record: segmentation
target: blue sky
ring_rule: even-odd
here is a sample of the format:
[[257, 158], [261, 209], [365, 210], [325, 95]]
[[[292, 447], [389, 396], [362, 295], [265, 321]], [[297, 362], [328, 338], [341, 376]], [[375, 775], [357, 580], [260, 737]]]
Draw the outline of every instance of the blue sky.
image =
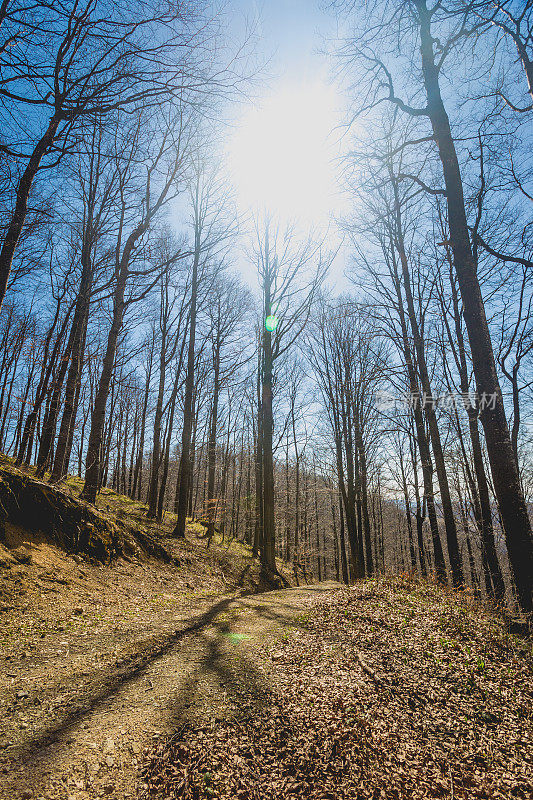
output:
[[[248, 176], [248, 181], [260, 185], [265, 175], [255, 174], [254, 167], [263, 158], [263, 173], [269, 171], [268, 146], [276, 138], [277, 151], [269, 157], [275, 161], [280, 151], [287, 160], [287, 176], [282, 169], [279, 184], [287, 204], [292, 204], [296, 212], [301, 212], [307, 200], [318, 188], [311, 185], [299, 197], [294, 185], [312, 183], [314, 173], [319, 181], [322, 167], [322, 197], [328, 197], [328, 181], [323, 153], [317, 153], [318, 158], [313, 158], [312, 143], [306, 133], [321, 135], [326, 125], [328, 132], [341, 120], [332, 114], [326, 88], [330, 78], [330, 65], [323, 51], [336, 32], [336, 19], [331, 9], [325, 10], [314, 0], [230, 0], [225, 9], [233, 23], [235, 39], [243, 35], [245, 17], [253, 28], [258, 39], [254, 51], [260, 60], [269, 60], [257, 95], [256, 106], [264, 109], [262, 117], [253, 114], [254, 102], [238, 108], [231, 124], [237, 126], [238, 150], [242, 156], [241, 162], [233, 172], [238, 186], [240, 173]], [[348, 287], [343, 275], [348, 254], [342, 249], [331, 268], [330, 280], [339, 290]], [[239, 270], [250, 285], [254, 283], [253, 270], [243, 257], [238, 259]], [[265, 130], [270, 127], [271, 133], [264, 136], [258, 147], [259, 157], [255, 156], [251, 130]], [[305, 156], [293, 142], [299, 137], [308, 148], [308, 171]], [[339, 248], [339, 237], [334, 225], [331, 225], [331, 248]], [[338, 150], [334, 144], [338, 134], [333, 132], [331, 138], [331, 161]], [[336, 198], [321, 202], [324, 207], [335, 210]], [[290, 180], [291, 164], [298, 159], [299, 163], [293, 170], [293, 186]], [[332, 88], [333, 106], [338, 102]], [[313, 101], [316, 96], [316, 110], [313, 117]], [[265, 186], [265, 196], [272, 187]], [[290, 152], [292, 139], [294, 153]]]
[[301, 75], [303, 79], [313, 77], [327, 69], [324, 57], [316, 52], [321, 47], [322, 37], [334, 34], [336, 27], [334, 14], [319, 7], [319, 3], [312, 0], [266, 0], [262, 3], [255, 0], [232, 0], [227, 8], [234, 10], [236, 19], [243, 15], [252, 20], [257, 20], [261, 39], [261, 47], [266, 55], [273, 55], [272, 67], [277, 74]]

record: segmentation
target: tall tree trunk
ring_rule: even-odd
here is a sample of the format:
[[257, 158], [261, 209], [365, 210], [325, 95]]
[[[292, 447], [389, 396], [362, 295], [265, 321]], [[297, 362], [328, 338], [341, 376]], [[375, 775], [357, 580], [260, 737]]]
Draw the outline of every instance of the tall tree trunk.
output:
[[399, 277], [395, 270], [394, 279], [394, 284], [398, 301], [398, 308], [402, 337], [403, 352], [408, 375], [411, 396], [414, 400], [413, 408], [416, 436], [420, 457], [425, 497], [433, 545], [436, 576], [439, 582], [446, 584], [447, 580], [446, 569], [438, 525], [434, 500], [433, 481], [433, 469], [430, 452], [429, 443], [427, 439], [421, 405], [416, 399], [420, 396], [419, 387], [408, 337], [407, 326], [403, 306]]
[[132, 500], [137, 495], [140, 500], [141, 493], [142, 469], [144, 454], [144, 446], [146, 426], [146, 421], [149, 395], [153, 361], [154, 340], [152, 339], [148, 362], [144, 392], [142, 412], [141, 416], [138, 453], [134, 470], [133, 482], [131, 494]]
[[341, 577], [340, 568], [340, 552], [336, 520], [335, 506], [333, 502], [333, 494], [331, 500], [332, 524], [333, 543], [334, 553], [334, 566], [336, 578], [337, 581], [340, 581]]
[[344, 524], [344, 513], [341, 495], [339, 492], [339, 545], [340, 551], [343, 582], [348, 585], [350, 580], [349, 576], [348, 565], [346, 554], [345, 529]]
[[179, 387], [179, 379], [182, 371], [178, 369], [175, 376], [170, 402], [169, 416], [168, 418], [165, 449], [162, 474], [160, 484], [158, 506], [158, 517], [160, 520], [163, 516], [164, 500], [168, 478], [170, 457], [170, 451], [174, 421], [176, 403]]
[[57, 421], [63, 384], [68, 367], [70, 359], [71, 350], [75, 334], [75, 332], [72, 328], [56, 374], [53, 379], [52, 384], [52, 392], [49, 404], [44, 418], [40, 442], [37, 459], [37, 473], [38, 477], [42, 477], [49, 465], [51, 460]]
[[74, 427], [77, 410], [77, 400], [81, 383], [87, 329], [89, 317], [90, 303], [94, 274], [94, 268], [91, 254], [93, 242], [89, 231], [90, 221], [84, 233], [84, 239], [82, 245], [81, 262], [82, 268], [79, 291], [72, 321], [73, 335], [70, 365], [66, 382], [63, 414], [60, 426], [51, 476], [51, 481], [58, 481], [64, 477], [68, 468], [67, 458], [66, 458], [69, 439], [71, 440], [71, 431]]
[[285, 527], [284, 558], [287, 563], [290, 563], [292, 554], [290, 542], [290, 533], [291, 529], [290, 520], [290, 498], [291, 494], [290, 489], [289, 449], [289, 434], [287, 430], [285, 454]]
[[366, 576], [368, 577], [372, 575], [374, 571], [374, 566], [372, 552], [371, 533], [371, 529], [368, 505], [368, 481], [366, 459], [365, 447], [360, 425], [360, 421], [355, 419], [356, 429], [357, 446], [359, 457], [359, 464], [361, 495], [361, 505], [363, 529], [365, 543], [366, 559]]
[[[272, 333], [264, 328], [263, 333], [262, 362], [262, 393], [261, 397], [262, 445], [263, 497], [263, 544], [261, 554], [261, 560], [264, 567], [269, 571], [276, 572], [275, 553], [275, 524], [274, 501], [273, 438], [272, 382], [273, 378], [272, 343]], [[268, 292], [265, 303], [265, 319], [272, 314]]]
[[[476, 479], [480, 518], [479, 523], [484, 557], [490, 572], [490, 580], [487, 585], [488, 593], [499, 600], [503, 600], [505, 596], [505, 585], [496, 550], [492, 518], [492, 512], [488, 485], [478, 424], [478, 408], [467, 400], [466, 404], [469, 432], [472, 449], [472, 457]], [[466, 352], [455, 280], [452, 271], [453, 267], [451, 258], [447, 247], [448, 262], [450, 269], [449, 280], [451, 289], [454, 326], [457, 345], [457, 363], [459, 374], [461, 391], [464, 397], [468, 398], [469, 385]], [[451, 341], [451, 331], [448, 334]]]
[[152, 458], [152, 465], [148, 495], [148, 507], [147, 516], [150, 518], [158, 518], [158, 495], [159, 477], [161, 462], [161, 429], [163, 413], [163, 405], [165, 389], [166, 367], [166, 331], [163, 331], [159, 363], [159, 375], [158, 392], [154, 420]]
[[[201, 233], [199, 219], [195, 220], [195, 242], [191, 286], [191, 293], [187, 368], [185, 382], [182, 439], [176, 503], [177, 520], [173, 535], [177, 538], [185, 538], [187, 509], [192, 475], [191, 454], [190, 450], [194, 418], [193, 399], [195, 375], [195, 346], [198, 288], [198, 273], [201, 243]], [[198, 197], [199, 187], [197, 187], [196, 203], [198, 204], [199, 196]]]
[[342, 448], [340, 438], [340, 433], [338, 432], [335, 437], [336, 441], [336, 450], [337, 470], [340, 493], [340, 500], [344, 509], [344, 515], [341, 514], [341, 520], [340, 529], [342, 542], [344, 539], [344, 519], [345, 517], [351, 561], [351, 575], [352, 579], [357, 579], [363, 576], [363, 566], [360, 561], [360, 553], [357, 540], [357, 529], [355, 503], [355, 493], [353, 489], [347, 490], [344, 474], [342, 459]]
[[114, 369], [118, 339], [122, 324], [124, 309], [124, 295], [126, 284], [127, 272], [121, 270], [117, 283], [114, 298], [112, 323], [110, 328], [101, 372], [91, 417], [91, 424], [85, 464], [85, 481], [81, 496], [86, 501], [94, 503], [101, 484], [101, 457], [105, 420], [105, 412]]
[[263, 529], [263, 490], [262, 467], [263, 460], [262, 455], [262, 413], [260, 393], [260, 374], [258, 370], [258, 401], [257, 424], [255, 448], [254, 452], [255, 468], [255, 496], [256, 509], [254, 531], [253, 556], [257, 557], [262, 549]]
[[218, 409], [220, 386], [220, 349], [217, 342], [214, 352], [214, 371], [213, 394], [209, 434], [208, 449], [208, 467], [207, 490], [207, 510], [208, 526], [207, 531], [208, 543], [210, 543], [214, 535], [218, 502], [215, 493], [216, 452], [217, 440], [217, 431]]
[[427, 109], [441, 161], [446, 190], [450, 236], [454, 264], [460, 288], [478, 393], [484, 405], [481, 415], [494, 487], [505, 534], [506, 542], [520, 604], [525, 611], [533, 610], [533, 545], [531, 525], [526, 504], [521, 488], [519, 470], [512, 444], [506, 417], [502, 393], [498, 378], [490, 334], [469, 235], [460, 169], [449, 121], [440, 92], [439, 77], [433, 49], [435, 41], [431, 33], [431, 15], [425, 0], [415, 0], [419, 18], [422, 69], [427, 98]]
[[197, 398], [193, 396], [192, 414], [193, 424], [191, 438], [191, 444], [189, 449], [190, 457], [190, 475], [187, 500], [187, 510], [186, 515], [193, 519], [194, 516], [194, 505], [193, 500], [194, 496], [195, 468], [197, 460], [196, 440], [198, 427], [198, 418], [196, 412], [196, 402]]
[[48, 355], [54, 331], [58, 321], [61, 305], [60, 299], [57, 303], [56, 313], [48, 331], [43, 350], [43, 360], [40, 378], [36, 389], [32, 407], [26, 419], [16, 459], [18, 465], [30, 462], [33, 445], [33, 438], [37, 421], [41, 407], [46, 397], [50, 380], [58, 358], [69, 320], [71, 309], [68, 310], [64, 317], [54, 343], [50, 356]]
[[60, 120], [58, 116], [54, 114], [48, 123], [47, 129], [36, 145], [18, 184], [14, 209], [0, 252], [0, 308], [1, 308], [7, 289], [14, 256], [26, 219], [29, 197], [34, 179], [39, 169], [42, 159], [52, 146], [56, 135]]
[[51, 473], [51, 481], [56, 482], [62, 479], [67, 474], [70, 455], [70, 446], [72, 442], [80, 392], [89, 310], [88, 306], [82, 310], [82, 316], [77, 322], [69, 370], [67, 376], [62, 418], [58, 435], [53, 466]]
[[300, 557], [299, 528], [300, 524], [300, 458], [298, 448], [298, 443], [296, 433], [295, 408], [294, 402], [291, 402], [291, 417], [295, 463], [295, 496], [294, 511], [295, 515], [294, 520], [294, 565], [296, 569], [299, 565]]
[[[415, 349], [417, 357], [417, 362], [422, 388], [426, 401], [424, 409], [428, 424], [440, 492], [453, 585], [457, 587], [461, 586], [464, 580], [460, 553], [449, 485], [437, 418], [432, 396], [429, 374], [427, 367], [423, 339], [416, 315], [411, 286], [410, 272], [404, 244], [401, 214], [397, 181], [393, 180], [395, 203], [396, 229], [395, 243], [400, 257], [405, 295], [407, 302], [407, 307]], [[414, 402], [419, 402], [421, 397], [416, 397]]]
[[411, 509], [408, 488], [403, 459], [403, 453], [400, 453], [400, 467], [402, 483], [402, 489], [404, 497], [405, 510], [409, 544], [409, 548], [412, 570], [416, 571], [417, 566], [416, 553], [414, 541]]
[[317, 560], [318, 581], [322, 581], [321, 554], [320, 540], [319, 517], [317, 486], [317, 477], [315, 460], [313, 458], [314, 491], [314, 499], [315, 521], [316, 556]]

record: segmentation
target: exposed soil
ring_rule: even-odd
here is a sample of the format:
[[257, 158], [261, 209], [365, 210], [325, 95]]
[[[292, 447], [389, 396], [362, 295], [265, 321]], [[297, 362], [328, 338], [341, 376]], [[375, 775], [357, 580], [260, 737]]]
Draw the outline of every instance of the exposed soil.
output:
[[187, 724], [154, 747], [143, 763], [141, 797], [171, 800], [279, 800], [421, 800], [434, 797], [452, 800], [529, 800], [533, 795], [533, 669], [531, 643], [509, 635], [499, 614], [485, 610], [468, 596], [411, 580], [389, 579], [361, 583], [349, 591], [335, 591], [324, 597], [275, 648], [255, 654], [236, 713], [223, 715], [216, 724]]
[[[230, 677], [246, 686], [247, 675], [234, 651], [261, 648], [317, 597], [313, 587], [252, 596], [256, 584], [245, 584], [257, 566], [250, 558], [230, 552], [226, 555], [234, 571], [224, 570], [219, 546], [206, 559], [204, 543], [175, 542], [181, 564], [188, 557], [189, 570], [151, 560], [140, 563], [120, 561], [110, 566], [76, 561], [48, 543], [25, 537], [24, 550], [31, 554], [31, 564], [11, 565], [8, 574], [13, 586], [11, 608], [5, 608], [2, 627], [0, 761], [0, 797], [68, 798], [78, 800], [103, 796], [123, 798], [134, 796], [139, 755], [155, 736], [171, 733], [183, 715], [204, 720], [220, 712], [219, 706], [227, 701]], [[202, 589], [193, 587], [193, 568]], [[202, 571], [192, 562], [203, 557]]]
[[178, 709], [189, 707], [199, 683], [202, 698], [203, 671], [209, 675], [210, 636], [233, 598], [253, 594], [272, 586], [247, 547], [238, 541], [222, 541], [218, 535], [207, 550], [204, 526], [190, 522], [186, 540], [172, 539], [174, 517], [168, 513], [162, 522], [147, 520], [145, 507], [106, 488], [100, 493], [97, 509], [77, 500], [81, 484], [74, 477], [58, 488], [17, 469], [4, 457], [0, 471], [0, 797], [68, 798], [76, 800], [102, 796], [125, 797], [134, 795], [138, 755], [155, 734], [172, 730]]
[[[529, 800], [533, 795], [533, 666], [531, 640], [513, 635], [504, 617], [496, 609], [484, 608], [471, 596], [407, 578], [368, 580], [348, 590], [332, 583], [263, 592], [267, 582], [247, 546], [217, 538], [208, 551], [201, 523], [190, 524], [186, 540], [172, 539], [173, 518], [151, 523], [141, 505], [104, 489], [95, 512], [75, 504], [76, 482], [54, 491], [8, 475], [9, 489], [50, 500], [54, 525], [32, 516], [33, 531], [18, 523], [29, 519], [25, 509], [3, 518], [0, 549], [0, 799], [91, 800], [98, 797], [179, 800], [378, 800], [422, 800], [429, 797], [456, 800]], [[80, 541], [60, 535], [63, 502], [73, 526], [95, 514], [96, 539], [88, 537], [84, 553], [65, 553]], [[105, 541], [110, 530], [118, 559], [104, 546], [104, 564], [95, 558], [94, 542]], [[287, 581], [286, 564], [278, 566]]]
[[51, 617], [38, 619], [30, 603], [27, 627], [18, 630], [25, 652], [9, 646], [3, 676], [7, 688], [0, 797], [87, 800], [98, 797], [179, 800], [272, 800], [279, 798], [326, 800], [421, 800], [425, 798], [504, 800], [533, 797], [533, 676], [531, 642], [510, 634], [501, 616], [478, 605], [470, 596], [402, 578], [363, 582], [349, 591], [330, 583], [252, 595], [243, 590], [213, 597], [181, 594], [171, 589], [177, 575], [154, 564], [80, 568], [87, 573], [83, 590], [73, 578], [71, 592], [90, 596], [89, 580], [102, 594], [93, 593], [96, 615], [71, 608], [70, 591], [59, 590], [57, 608], [73, 610], [70, 623], [52, 630]]

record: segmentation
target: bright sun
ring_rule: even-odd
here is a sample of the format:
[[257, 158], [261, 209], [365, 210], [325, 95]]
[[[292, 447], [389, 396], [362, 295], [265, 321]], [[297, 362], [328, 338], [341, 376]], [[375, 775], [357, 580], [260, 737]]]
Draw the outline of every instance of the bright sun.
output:
[[263, 99], [261, 103], [245, 113], [236, 126], [229, 145], [229, 166], [241, 209], [257, 211], [263, 210], [285, 220], [294, 220], [306, 226], [324, 226], [338, 208], [340, 200], [339, 184], [335, 159], [336, 154], [334, 129], [337, 121], [337, 98], [333, 89], [322, 82], [300, 85], [285, 85]]

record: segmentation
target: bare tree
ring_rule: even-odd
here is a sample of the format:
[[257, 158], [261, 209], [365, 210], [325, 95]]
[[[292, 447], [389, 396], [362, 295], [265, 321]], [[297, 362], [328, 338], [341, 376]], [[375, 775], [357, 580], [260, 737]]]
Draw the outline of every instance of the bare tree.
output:
[[352, 577], [356, 578], [372, 574], [374, 570], [368, 496], [369, 492], [368, 457], [372, 428], [375, 422], [375, 398], [381, 386], [386, 359], [384, 340], [379, 338], [376, 330], [365, 309], [349, 298], [341, 298], [335, 303], [324, 305], [313, 327], [309, 351], [309, 357], [319, 384], [333, 439], [339, 489], [345, 516], [350, 548]]
[[[4, 299], [14, 255], [24, 227], [32, 184], [40, 170], [53, 168], [74, 147], [81, 128], [86, 120], [96, 115], [101, 117], [121, 109], [133, 110], [155, 108], [170, 95], [179, 95], [185, 84], [197, 85], [197, 75], [209, 72], [209, 59], [199, 70], [198, 61], [202, 47], [202, 34], [195, 33], [192, 9], [188, 14], [165, 3], [155, 5], [127, 0], [110, 3], [105, 0], [79, 2], [74, 0], [62, 5], [41, 0], [30, 4], [23, 0], [5, 0], [0, 7], [0, 66], [2, 73], [0, 88], [0, 106], [5, 125], [0, 151], [18, 166], [12, 207], [0, 249], [0, 304]], [[20, 126], [9, 124], [16, 116], [26, 120], [27, 139], [20, 142]]]
[[234, 225], [228, 213], [228, 198], [225, 194], [220, 177], [214, 169], [207, 164], [201, 149], [195, 155], [190, 186], [190, 200], [192, 216], [192, 230], [193, 236], [191, 286], [187, 356], [180, 462], [176, 500], [177, 522], [173, 533], [176, 537], [183, 538], [185, 534], [188, 499], [191, 488], [192, 471], [190, 450], [194, 419], [193, 399], [195, 384], [196, 337], [199, 293], [200, 287], [219, 260], [222, 252], [235, 232]]
[[[162, 447], [162, 423], [165, 410], [165, 391], [168, 368], [177, 358], [177, 362], [174, 366], [174, 391], [170, 393], [169, 404], [172, 408], [178, 390], [188, 327], [188, 281], [179, 280], [181, 276], [175, 274], [177, 265], [172, 256], [179, 248], [173, 237], [167, 236], [162, 240], [160, 260], [167, 265], [159, 278], [159, 288], [160, 292], [158, 322], [159, 376], [154, 421], [151, 474], [148, 495], [148, 516], [155, 518], [160, 516], [158, 500], [159, 496], [159, 479], [163, 456]], [[183, 269], [181, 261], [178, 266]]]
[[[151, 136], [144, 114], [139, 115], [130, 131], [129, 147], [124, 141], [122, 152], [115, 154], [119, 165], [118, 193], [120, 200], [118, 211], [119, 223], [114, 251], [114, 268], [112, 298], [112, 320], [108, 335], [99, 383], [94, 402], [89, 439], [87, 448], [85, 482], [81, 497], [90, 502], [95, 502], [99, 484], [101, 464], [101, 449], [106, 407], [113, 372], [118, 341], [126, 310], [134, 303], [145, 297], [171, 262], [185, 257], [186, 253], [180, 251], [151, 263], [146, 250], [146, 237], [158, 214], [176, 195], [178, 178], [182, 178], [187, 150], [188, 136], [184, 111], [178, 109], [178, 114], [171, 115], [161, 136], [155, 154], [146, 153], [147, 137]], [[130, 295], [125, 294], [133, 277], [137, 279]], [[139, 172], [144, 167], [146, 175], [139, 186]], [[153, 141], [149, 138], [149, 151], [153, 146]], [[139, 259], [144, 257], [144, 263], [139, 263]], [[142, 286], [143, 281], [148, 281], [148, 285]]]
[[[471, 30], [469, 8], [453, 17], [440, 1], [428, 5], [427, 0], [413, 0], [397, 8], [372, 6], [369, 13], [377, 12], [359, 39], [358, 56], [367, 67], [369, 80], [367, 92], [361, 106], [375, 108], [377, 104], [388, 103], [398, 112], [423, 124], [417, 141], [434, 143], [444, 181], [444, 189], [438, 188], [446, 198], [450, 246], [461, 295], [477, 390], [485, 405], [480, 417], [484, 430], [493, 481], [520, 603], [525, 610], [532, 609], [533, 541], [529, 517], [521, 487], [518, 465], [513, 448], [477, 271], [477, 263], [471, 243], [460, 164], [448, 114], [441, 94], [440, 77], [445, 64], [450, 68], [454, 54]], [[420, 49], [420, 73], [409, 70], [407, 83], [415, 102], [401, 98], [397, 92], [393, 73], [384, 61], [383, 52], [392, 40], [391, 35], [394, 40], [390, 54], [392, 59], [399, 47], [416, 42]], [[415, 104], [422, 92], [426, 103]], [[380, 38], [379, 52], [376, 43], [378, 34]], [[421, 186], [432, 189], [425, 181]]]
[[208, 299], [209, 335], [211, 343], [212, 369], [212, 394], [207, 451], [208, 455], [207, 478], [207, 519], [208, 523], [207, 534], [209, 545], [214, 535], [219, 503], [215, 490], [217, 440], [220, 394], [230, 383], [235, 383], [238, 379], [240, 369], [246, 361], [246, 339], [244, 335], [245, 325], [249, 324], [250, 300], [249, 296], [237, 281], [223, 275], [213, 283]]
[[270, 573], [277, 574], [275, 558], [275, 532], [273, 436], [274, 429], [273, 406], [274, 373], [276, 361], [291, 348], [303, 331], [309, 318], [314, 299], [329, 266], [331, 255], [323, 253], [322, 244], [310, 238], [300, 244], [296, 241], [294, 229], [288, 228], [282, 233], [268, 217], [256, 224], [256, 247], [255, 254], [262, 297], [262, 329], [260, 349], [261, 401], [258, 425], [260, 429], [262, 480], [262, 538], [261, 559], [263, 567]]

